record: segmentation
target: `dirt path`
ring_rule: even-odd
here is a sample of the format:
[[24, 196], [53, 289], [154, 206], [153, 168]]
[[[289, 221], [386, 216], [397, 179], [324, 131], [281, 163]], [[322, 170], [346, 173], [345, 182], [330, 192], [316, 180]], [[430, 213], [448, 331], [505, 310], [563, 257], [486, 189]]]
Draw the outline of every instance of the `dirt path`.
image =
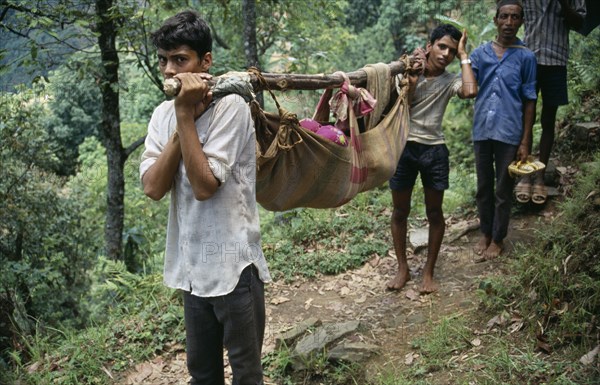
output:
[[[267, 324], [264, 351], [269, 352], [275, 348], [275, 337], [292, 326], [310, 317], [317, 317], [323, 322], [360, 320], [367, 330], [354, 338], [379, 346], [381, 352], [366, 364], [367, 372], [372, 376], [387, 366], [404, 361], [410, 350], [410, 342], [424, 332], [428, 331], [430, 321], [434, 322], [442, 317], [467, 312], [478, 306], [476, 291], [481, 281], [495, 274], [502, 274], [502, 258], [509, 258], [515, 243], [527, 241], [532, 235], [532, 229], [550, 218], [554, 214], [550, 204], [538, 212], [517, 213], [513, 218], [506, 243], [507, 253], [494, 261], [474, 263], [475, 256], [471, 250], [478, 236], [478, 231], [472, 231], [451, 243], [445, 240], [436, 268], [436, 278], [440, 284], [440, 291], [431, 295], [421, 296], [416, 292], [425, 260], [424, 250], [409, 258], [413, 279], [401, 292], [385, 291], [386, 283], [395, 272], [396, 262], [393, 254], [381, 257], [376, 256], [361, 268], [335, 276], [323, 276], [310, 280], [304, 280], [287, 285], [277, 281], [267, 286]], [[119, 383], [123, 385], [145, 384], [160, 385], [185, 385], [188, 379], [185, 363], [185, 353], [182, 345], [173, 348], [171, 353], [138, 365], [123, 376]], [[447, 240], [460, 231], [457, 224], [450, 224], [447, 229]], [[267, 378], [265, 384], [275, 384]]]

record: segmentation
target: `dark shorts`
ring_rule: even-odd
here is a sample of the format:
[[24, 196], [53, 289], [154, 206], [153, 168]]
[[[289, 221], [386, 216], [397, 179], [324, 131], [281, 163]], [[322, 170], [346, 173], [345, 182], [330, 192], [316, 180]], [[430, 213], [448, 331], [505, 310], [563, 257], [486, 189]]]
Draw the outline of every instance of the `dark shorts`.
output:
[[538, 91], [541, 91], [542, 101], [544, 105], [555, 106], [565, 105], [568, 104], [567, 79], [567, 66], [555, 66], [537, 65], [537, 87]]
[[422, 183], [424, 187], [440, 191], [448, 189], [449, 185], [449, 152], [445, 144], [433, 145], [427, 145], [412, 141], [408, 141], [397, 166], [395, 174], [389, 181], [389, 185], [392, 190], [399, 190], [411, 188], [415, 185], [417, 174], [421, 174]]

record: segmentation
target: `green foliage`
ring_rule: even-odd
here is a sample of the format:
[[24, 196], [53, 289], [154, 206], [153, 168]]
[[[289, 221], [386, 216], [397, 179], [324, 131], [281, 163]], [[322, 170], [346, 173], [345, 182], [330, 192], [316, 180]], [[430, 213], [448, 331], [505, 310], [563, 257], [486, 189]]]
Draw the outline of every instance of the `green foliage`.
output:
[[451, 169], [449, 177], [449, 182], [450, 188], [444, 192], [444, 196], [443, 209], [445, 213], [452, 213], [454, 216], [467, 215], [475, 211], [476, 209], [473, 205], [476, 193], [476, 176], [472, 167], [465, 169], [463, 165], [451, 163]]
[[[540, 243], [536, 249], [544, 252], [532, 253], [534, 264], [522, 261], [524, 274], [522, 278], [539, 296], [535, 304], [539, 315], [544, 314], [543, 307], [553, 306], [558, 298], [560, 304], [569, 304], [568, 318], [559, 316], [556, 320], [548, 320], [553, 326], [555, 338], [563, 338], [566, 333], [574, 333], [585, 337], [587, 326], [593, 325], [593, 316], [600, 313], [600, 267], [596, 261], [600, 252], [600, 236], [594, 229], [600, 228], [600, 215], [594, 215], [600, 208], [596, 199], [600, 185], [600, 167], [591, 166], [579, 175], [572, 197], [566, 200], [562, 205], [563, 214], [561, 219], [539, 234]], [[597, 165], [600, 160], [598, 153], [594, 160]]]
[[450, 17], [443, 15], [435, 15], [434, 19], [438, 21], [441, 23], [445, 24], [449, 24], [453, 26], [459, 30], [459, 31], [463, 31], [466, 27], [463, 23], [451, 17]]
[[559, 109], [559, 117], [562, 117], [562, 131], [558, 136], [556, 152], [576, 158], [597, 152], [600, 147], [600, 139], [592, 141], [575, 138], [575, 131], [572, 126], [571, 122], [598, 122], [600, 114], [600, 75], [597, 70], [600, 65], [600, 60], [597, 54], [600, 50], [600, 29], [594, 29], [587, 38], [572, 32], [571, 37], [571, 53], [568, 68], [569, 105], [564, 108]]
[[453, 317], [441, 319], [436, 325], [432, 325], [432, 332], [413, 341], [413, 347], [417, 349], [424, 358], [422, 364], [424, 367], [419, 368], [418, 371], [428, 372], [432, 371], [443, 370], [445, 366], [451, 366], [448, 362], [449, 357], [470, 348], [470, 330], [466, 327], [464, 318]]
[[101, 119], [99, 107], [101, 100], [101, 96], [95, 81], [94, 73], [98, 73], [99, 69], [94, 61], [76, 54], [67, 62], [55, 71], [51, 72], [47, 86], [49, 115], [46, 121], [46, 128], [55, 148], [55, 152], [60, 160], [56, 172], [62, 175], [74, 175], [77, 167], [78, 147], [85, 138], [99, 133]]
[[71, 331], [29, 341], [27, 345], [33, 361], [28, 370], [12, 374], [12, 384], [21, 382], [35, 385], [42, 385], [54, 383], [68, 385], [91, 384], [104, 385], [111, 382], [106, 370], [113, 372], [122, 371], [134, 363], [145, 359], [176, 344], [182, 344], [185, 336], [181, 298], [162, 284], [162, 277], [158, 275], [141, 276], [129, 273], [123, 263], [100, 259], [94, 274], [96, 281], [91, 291], [89, 301], [95, 304], [110, 303], [112, 307], [96, 310], [104, 313], [96, 325], [81, 332]]
[[[493, 22], [493, 18], [495, 15], [495, 1], [491, 0], [479, 1], [461, 2], [460, 6], [458, 9], [459, 17], [456, 19], [464, 24], [467, 30], [469, 41], [467, 48], [469, 52], [486, 42], [494, 39], [497, 32], [496, 27]], [[523, 35], [523, 28], [521, 28], [520, 35]]]
[[[124, 165], [125, 187], [125, 199], [128, 203], [125, 208], [124, 229], [124, 253], [125, 261], [131, 272], [146, 273], [155, 272], [162, 268], [162, 256], [164, 252], [164, 243], [166, 228], [168, 205], [168, 197], [158, 202], [151, 201], [144, 195], [139, 177], [139, 165], [142, 148], [140, 146], [129, 158]], [[79, 173], [69, 180], [68, 184], [70, 188], [82, 203], [82, 215], [87, 219], [86, 224], [89, 228], [91, 236], [89, 241], [98, 249], [103, 248], [103, 229], [105, 220], [106, 200], [107, 167], [105, 157], [105, 151], [97, 138], [87, 138], [79, 148], [81, 169]], [[142, 136], [146, 130], [146, 126], [141, 124], [124, 124], [122, 129], [124, 142], [128, 143]]]
[[338, 65], [340, 70], [351, 71], [361, 68], [366, 64], [382, 62], [387, 63], [400, 57], [393, 44], [393, 36], [386, 25], [376, 24], [363, 30], [358, 34], [349, 38], [351, 43], [340, 58]]
[[569, 87], [571, 91], [570, 96], [576, 98], [575, 102], [578, 101], [577, 97], [587, 91], [597, 91], [600, 84], [600, 75], [597, 70], [600, 63], [597, 53], [600, 49], [600, 29], [596, 29], [586, 37], [574, 33], [570, 35], [571, 41], [571, 47], [569, 67]]
[[2, 145], [0, 152], [0, 236], [0, 280], [2, 287], [0, 294], [2, 309], [0, 316], [1, 329], [0, 352], [3, 356], [9, 344], [29, 335], [35, 320], [42, 328], [75, 325], [79, 325], [83, 322], [85, 310], [80, 301], [89, 284], [86, 273], [93, 259], [93, 253], [86, 241], [89, 235], [81, 225], [84, 221], [80, 214], [81, 207], [63, 181], [49, 170], [55, 166], [57, 160], [51, 150], [48, 137], [41, 123], [47, 110], [41, 93], [23, 88], [17, 95], [5, 94], [1, 95], [0, 138]]
[[371, 27], [377, 23], [380, 17], [381, 11], [381, 0], [348, 0], [348, 6], [346, 9], [346, 24], [351, 28], [354, 33], [359, 33], [365, 29]]
[[293, 362], [290, 349], [284, 346], [275, 351], [268, 354], [263, 358], [263, 366], [266, 374], [271, 379], [282, 385], [307, 384], [315, 384], [332, 385], [343, 384], [356, 385], [364, 383], [364, 375], [359, 365], [342, 362], [332, 362], [328, 360], [328, 356], [326, 350], [313, 356], [300, 359], [304, 369], [295, 371], [290, 370]]
[[96, 138], [91, 137], [86, 139], [79, 147], [80, 157], [79, 155], [80, 170], [77, 174], [68, 180], [67, 184], [69, 188], [82, 204], [81, 214], [86, 220], [85, 225], [89, 228], [90, 234], [89, 242], [97, 250], [102, 250], [103, 244], [103, 228], [105, 220], [103, 214], [106, 210], [106, 180], [107, 168], [105, 158], [105, 150]]
[[[489, 385], [501, 383], [506, 384], [560, 384], [569, 385], [594, 383], [583, 380], [577, 376], [577, 365], [567, 361], [548, 359], [533, 350], [534, 345], [530, 340], [528, 344], [518, 344], [509, 336], [494, 336], [484, 340], [487, 347], [485, 356], [474, 358], [473, 365], [479, 365], [487, 369], [479, 375], [474, 374], [469, 377], [477, 378], [477, 383]], [[519, 348], [515, 345], [525, 345]]]
[[319, 273], [336, 274], [361, 265], [375, 255], [385, 256], [390, 246], [389, 235], [389, 222], [380, 220], [379, 216], [386, 207], [391, 207], [391, 196], [386, 188], [360, 194], [349, 203], [337, 209], [299, 209], [280, 214], [261, 212], [264, 251], [274, 278], [292, 279], [297, 275], [312, 277]]
[[[593, 384], [597, 375], [581, 367], [576, 359], [588, 350], [570, 349], [562, 352], [562, 356], [549, 357], [534, 351], [535, 343], [531, 338], [507, 334], [501, 335], [490, 333], [475, 335], [472, 328], [478, 328], [469, 325], [475, 317], [456, 317], [450, 316], [430, 325], [431, 330], [412, 341], [412, 352], [414, 360], [410, 366], [396, 365], [386, 365], [381, 373], [372, 381], [372, 385], [419, 385], [445, 383], [451, 372], [451, 383], [468, 385], [475, 383], [484, 385], [507, 384], [513, 385], [532, 384], [551, 384], [558, 385]], [[472, 343], [477, 340], [477, 344]]]
[[[474, 173], [474, 153], [471, 139], [472, 135], [473, 101], [469, 100], [462, 100], [455, 97], [450, 100], [445, 113], [443, 121], [444, 134], [450, 155], [451, 164], [464, 167]], [[453, 72], [453, 69], [448, 70]]]
[[[97, 74], [99, 70], [95, 59], [79, 55], [75, 55], [56, 70], [49, 73], [48, 82], [41, 82], [45, 92], [44, 103], [45, 107], [43, 123], [48, 133], [48, 144], [57, 159], [52, 165], [51, 169], [60, 175], [74, 175], [78, 167], [79, 147], [86, 138], [99, 135], [101, 119], [99, 107], [101, 103], [100, 91], [96, 83]], [[135, 63], [128, 61], [125, 65], [121, 66], [123, 95], [121, 102], [123, 121], [142, 123], [146, 124], [153, 110], [163, 99], [162, 94], [138, 68], [134, 67]], [[132, 142], [142, 136], [145, 132], [139, 132], [139, 137], [129, 139]]]
[[[394, 48], [394, 56], [397, 57], [404, 53], [410, 52], [419, 45], [424, 45], [428, 37], [430, 31], [423, 27], [431, 24], [436, 15], [445, 14], [455, 9], [459, 2], [457, 1], [447, 1], [443, 2], [427, 1], [422, 0], [409, 2], [398, 0], [382, 0], [379, 10], [379, 17], [376, 25], [380, 27], [375, 30], [379, 32], [388, 31], [387, 36], [389, 37]], [[359, 45], [364, 46], [370, 44], [369, 39]]]
[[278, 349], [265, 355], [262, 360], [262, 364], [266, 375], [267, 375], [281, 385], [294, 385], [294, 381], [290, 376], [290, 368], [292, 364], [291, 352], [289, 348], [285, 346], [283, 346]]
[[[127, 55], [123, 59], [120, 66], [120, 72], [119, 76], [120, 80], [119, 87], [121, 88], [120, 99], [120, 113], [122, 122], [131, 123], [138, 123], [146, 125], [153, 111], [165, 98], [160, 88], [156, 86], [146, 74], [140, 69], [138, 64], [131, 55]], [[135, 137], [132, 141], [139, 138]], [[124, 131], [128, 128], [124, 127]], [[127, 135], [123, 134], [124, 138]]]
[[[530, 279], [530, 284], [540, 296], [540, 305], [550, 306], [556, 298], [562, 303], [570, 303], [568, 317], [559, 317], [556, 327], [556, 337], [561, 338], [564, 334], [574, 331], [570, 327], [578, 325], [576, 330], [585, 336], [585, 326], [593, 322], [592, 316], [600, 314], [600, 267], [596, 261], [600, 252], [600, 237], [594, 229], [600, 228], [600, 215], [594, 215], [598, 210], [597, 193], [600, 186], [600, 167], [591, 166], [579, 176], [573, 196], [563, 204], [562, 208], [564, 212], [562, 220], [540, 234], [540, 246], [537, 250], [545, 250], [544, 254], [537, 257], [544, 260], [537, 273], [533, 272], [530, 267], [523, 279]], [[595, 155], [596, 166], [600, 161], [600, 155]], [[536, 276], [541, 272], [545, 272], [544, 276]]]
[[[293, 2], [267, 1], [257, 1], [257, 28], [258, 50], [261, 57], [261, 68], [267, 72], [315, 73], [332, 71], [342, 61], [338, 58], [343, 56], [343, 49], [349, 45], [350, 34], [345, 29], [343, 23], [344, 3], [321, 0], [315, 0], [305, 1], [300, 8]], [[240, 11], [234, 13], [232, 7], [228, 7], [227, 18], [223, 18], [223, 23], [227, 23], [232, 21], [241, 26]], [[241, 35], [227, 39], [239, 47], [241, 43]], [[224, 31], [225, 27], [220, 27], [219, 31]], [[323, 29], [327, 29], [327, 33], [323, 33]]]
[[[414, 361], [411, 366], [387, 365], [382, 372], [378, 374], [371, 383], [375, 385], [421, 385], [437, 383], [435, 375], [442, 374], [443, 380], [438, 378], [438, 382], [446, 380], [445, 373], [457, 367], [458, 363], [457, 357], [467, 353], [472, 346], [469, 341], [471, 341], [471, 331], [467, 325], [466, 319], [458, 316], [450, 316], [427, 325], [430, 331], [421, 335], [412, 341], [412, 345]], [[455, 377], [451, 379], [453, 384], [468, 384], [469, 382]]]
[[[124, 200], [128, 203], [125, 208], [124, 228], [125, 232], [124, 242], [125, 252], [125, 260], [129, 268], [129, 271], [151, 273], [162, 271], [167, 218], [169, 202], [168, 196], [157, 202], [151, 200], [144, 195], [139, 174], [139, 167], [141, 155], [143, 148], [140, 147], [130, 155], [124, 166], [125, 182], [126, 187]], [[124, 142], [129, 143], [145, 134], [147, 130], [147, 124], [124, 124], [122, 128]], [[101, 211], [96, 214], [101, 215]]]
[[0, 28], [0, 39], [3, 43], [1, 47], [11, 54], [0, 58], [0, 72], [4, 72], [3, 79], [3, 90], [12, 92], [14, 86], [21, 84], [29, 84], [34, 80], [46, 77], [49, 71], [57, 67], [69, 56], [75, 51], [89, 48], [89, 40], [93, 35], [89, 26], [90, 16], [88, 12], [93, 4], [93, 0], [64, 0], [28, 2], [19, 0], [4, 0], [2, 4], [2, 28]]

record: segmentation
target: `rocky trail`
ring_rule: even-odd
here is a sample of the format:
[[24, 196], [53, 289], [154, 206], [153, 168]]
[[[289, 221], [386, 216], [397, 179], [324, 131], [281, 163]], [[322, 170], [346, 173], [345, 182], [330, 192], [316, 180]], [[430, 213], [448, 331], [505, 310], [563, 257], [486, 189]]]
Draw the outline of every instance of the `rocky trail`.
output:
[[[412, 252], [409, 261], [413, 278], [402, 291], [396, 292], [386, 290], [386, 283], [394, 275], [397, 264], [392, 250], [385, 256], [375, 256], [360, 268], [334, 276], [320, 276], [314, 279], [304, 279], [288, 284], [276, 282], [266, 286], [267, 320], [264, 353], [272, 352], [290, 330], [308, 322], [316, 336], [319, 330], [313, 328], [321, 324], [333, 336], [313, 338], [317, 342], [330, 337], [337, 340], [327, 346], [328, 351], [335, 349], [338, 353], [359, 361], [369, 378], [389, 367], [408, 365], [419, 356], [411, 350], [411, 341], [428, 330], [441, 318], [470, 312], [478, 307], [477, 289], [485, 279], [497, 274], [505, 274], [502, 263], [514, 254], [515, 245], [535, 237], [535, 228], [549, 221], [555, 214], [553, 200], [543, 207], [518, 210], [513, 216], [504, 254], [495, 260], [477, 263], [472, 248], [479, 235], [476, 221], [457, 221], [449, 219], [444, 242], [436, 267], [436, 278], [440, 285], [439, 291], [429, 295], [420, 295], [417, 290], [425, 260], [426, 248], [422, 244], [424, 228], [411, 233]], [[124, 385], [150, 384], [155, 385], [185, 385], [188, 379], [183, 346], [173, 346], [169, 351], [147, 362], [139, 364], [121, 376], [117, 383]], [[445, 376], [434, 383], [445, 384], [453, 382]], [[265, 384], [277, 384], [266, 377]], [[479, 347], [473, 343], [474, 355]]]

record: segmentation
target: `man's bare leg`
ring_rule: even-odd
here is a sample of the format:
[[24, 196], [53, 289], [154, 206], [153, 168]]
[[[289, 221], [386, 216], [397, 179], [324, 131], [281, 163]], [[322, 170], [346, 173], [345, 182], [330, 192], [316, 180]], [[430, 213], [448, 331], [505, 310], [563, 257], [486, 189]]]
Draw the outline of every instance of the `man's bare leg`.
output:
[[395, 277], [390, 280], [387, 284], [388, 290], [401, 290], [411, 278], [410, 275], [407, 260], [406, 251], [407, 229], [407, 219], [410, 212], [411, 199], [412, 189], [405, 189], [398, 191], [392, 190], [392, 197], [394, 207], [391, 220], [391, 226], [393, 242], [398, 264], [398, 270]]
[[444, 191], [440, 191], [429, 188], [424, 189], [427, 216], [429, 224], [428, 253], [426, 263], [423, 272], [423, 280], [419, 289], [420, 293], [426, 294], [437, 291], [439, 287], [438, 283], [434, 279], [434, 270], [441, 246], [445, 230], [445, 222], [442, 207]]
[[[555, 138], [555, 128], [558, 106], [553, 106], [542, 104], [541, 120], [542, 132], [539, 145], [539, 160], [547, 166], [548, 164]], [[545, 173], [545, 169], [540, 172], [542, 178], [542, 182]]]

